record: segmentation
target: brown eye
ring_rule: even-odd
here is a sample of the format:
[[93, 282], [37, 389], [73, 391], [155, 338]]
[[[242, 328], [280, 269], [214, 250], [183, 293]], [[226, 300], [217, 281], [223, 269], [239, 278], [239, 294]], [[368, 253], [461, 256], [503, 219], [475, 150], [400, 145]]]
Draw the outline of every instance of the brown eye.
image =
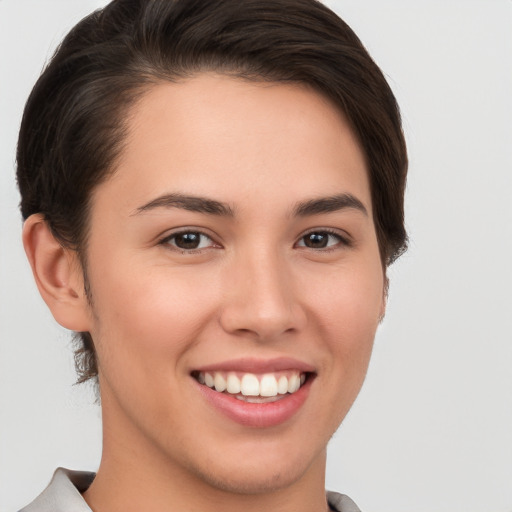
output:
[[327, 246], [329, 239], [329, 234], [320, 232], [316, 233], [310, 233], [304, 237], [305, 246], [311, 248], [324, 248]]
[[164, 240], [164, 243], [168, 244], [182, 250], [195, 250], [210, 247], [214, 244], [210, 237], [202, 233], [193, 231], [187, 231], [174, 234]]
[[311, 232], [303, 236], [299, 241], [297, 245], [300, 247], [305, 247], [313, 249], [323, 249], [336, 246], [344, 242], [343, 238], [340, 235], [326, 231], [314, 231], [316, 232]]

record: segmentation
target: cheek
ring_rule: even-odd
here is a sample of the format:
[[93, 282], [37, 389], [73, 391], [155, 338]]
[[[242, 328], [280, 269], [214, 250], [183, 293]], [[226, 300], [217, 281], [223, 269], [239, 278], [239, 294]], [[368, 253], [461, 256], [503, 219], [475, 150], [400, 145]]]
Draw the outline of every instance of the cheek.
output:
[[359, 332], [363, 336], [365, 332], [374, 332], [376, 328], [383, 309], [384, 301], [384, 278], [382, 269], [378, 263], [371, 265], [362, 265], [336, 269], [321, 279], [309, 280], [310, 286], [312, 282], [316, 283], [315, 288], [310, 290], [310, 303], [327, 328], [332, 328], [348, 335], [353, 334], [349, 337], [357, 340]]
[[158, 368], [169, 370], [169, 360], [176, 363], [183, 352], [190, 348], [199, 333], [215, 312], [216, 288], [210, 281], [208, 288], [201, 276], [185, 271], [171, 271], [162, 267], [138, 273], [128, 271], [121, 264], [115, 269], [107, 270], [95, 280], [96, 285], [93, 290], [94, 308], [97, 314], [96, 333], [92, 333], [97, 344], [98, 358], [105, 364], [115, 356], [117, 368], [122, 357], [125, 369], [129, 366], [132, 372], [158, 373]]
[[373, 346], [373, 342], [383, 308], [384, 300], [384, 278], [381, 265], [377, 263], [372, 265], [363, 265], [359, 268], [351, 267], [350, 271], [345, 272], [341, 269], [333, 274], [329, 280], [323, 280], [322, 286], [315, 290], [310, 303], [317, 321], [317, 325], [331, 355], [330, 364], [335, 365], [342, 370], [339, 377], [345, 381], [353, 379], [363, 381]]

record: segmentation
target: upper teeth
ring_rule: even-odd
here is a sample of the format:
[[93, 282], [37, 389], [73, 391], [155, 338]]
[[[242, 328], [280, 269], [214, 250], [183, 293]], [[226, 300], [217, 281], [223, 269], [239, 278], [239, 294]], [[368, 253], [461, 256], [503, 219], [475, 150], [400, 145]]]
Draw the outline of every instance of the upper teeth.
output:
[[271, 373], [260, 375], [250, 373], [238, 374], [231, 372], [226, 373], [220, 372], [200, 372], [197, 377], [198, 381], [219, 392], [226, 392], [230, 394], [241, 394], [245, 396], [251, 396], [272, 397], [296, 392], [305, 381], [305, 374], [298, 371], [293, 371], [278, 375]]

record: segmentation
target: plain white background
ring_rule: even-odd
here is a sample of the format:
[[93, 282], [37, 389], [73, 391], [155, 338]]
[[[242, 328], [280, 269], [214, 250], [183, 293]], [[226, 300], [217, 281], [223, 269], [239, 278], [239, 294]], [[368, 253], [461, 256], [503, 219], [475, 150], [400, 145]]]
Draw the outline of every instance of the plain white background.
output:
[[[512, 2], [508, 0], [331, 0], [326, 2], [352, 26], [388, 77], [402, 108], [410, 155], [410, 175], [406, 206], [411, 241], [409, 252], [390, 269], [391, 285], [387, 316], [379, 330], [367, 380], [358, 401], [330, 445], [327, 480], [328, 487], [351, 495], [365, 512], [512, 512], [512, 81]], [[14, 151], [23, 104], [46, 59], [67, 30], [84, 15], [107, 2], [99, 0], [0, 0], [0, 512], [14, 511], [30, 501], [47, 485], [55, 466], [94, 470], [99, 462], [101, 438], [100, 412], [90, 388], [75, 386], [70, 335], [56, 325], [38, 295], [20, 241], [21, 223], [14, 177]]]

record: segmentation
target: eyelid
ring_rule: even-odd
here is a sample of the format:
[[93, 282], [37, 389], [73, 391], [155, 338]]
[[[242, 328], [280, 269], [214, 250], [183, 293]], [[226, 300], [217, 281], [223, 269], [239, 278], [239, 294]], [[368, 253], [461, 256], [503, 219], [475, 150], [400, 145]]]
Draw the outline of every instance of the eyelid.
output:
[[329, 247], [314, 249], [316, 248], [310, 248], [304, 245], [298, 247], [312, 250], [317, 252], [322, 251], [326, 251], [335, 250], [341, 247], [351, 247], [353, 244], [353, 240], [351, 236], [346, 232], [342, 230], [331, 228], [321, 227], [317, 227], [308, 230], [301, 234], [297, 241], [295, 245], [297, 245], [299, 241], [303, 240], [307, 236], [313, 233], [326, 233], [335, 237], [339, 239], [339, 243], [333, 246], [327, 246]]
[[[211, 248], [219, 248], [223, 246], [220, 243], [216, 241], [215, 237], [211, 234], [207, 233], [205, 229], [192, 226], [186, 226], [184, 227], [176, 228], [170, 232], [165, 232], [167, 233], [159, 238], [158, 245], [167, 246], [173, 250], [186, 254], [196, 254]], [[211, 241], [211, 244], [207, 247], [192, 249], [183, 249], [168, 242], [180, 234], [184, 234], [186, 233], [196, 233], [207, 238]]]

